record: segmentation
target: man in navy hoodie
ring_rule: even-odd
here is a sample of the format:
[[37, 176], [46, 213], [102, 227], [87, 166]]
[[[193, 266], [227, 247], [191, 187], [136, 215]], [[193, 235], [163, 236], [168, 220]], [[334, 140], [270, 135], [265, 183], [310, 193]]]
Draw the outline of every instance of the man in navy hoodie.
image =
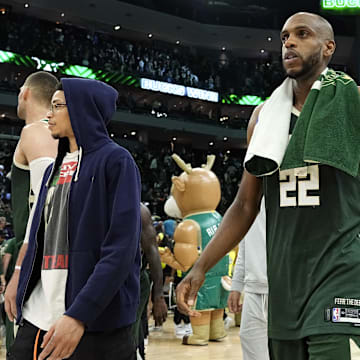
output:
[[53, 137], [59, 139], [58, 155], [54, 163], [45, 172], [37, 202], [31, 212], [27, 234], [28, 250], [22, 263], [17, 296], [17, 321], [20, 326], [15, 342], [10, 352], [9, 359], [23, 360], [40, 359], [58, 360], [70, 357], [75, 360], [136, 359], [134, 339], [131, 335], [131, 326], [135, 321], [139, 297], [139, 278], [140, 260], [139, 243], [141, 227], [140, 210], [140, 179], [138, 170], [130, 154], [111, 140], [105, 127], [116, 109], [117, 92], [111, 87], [99, 81], [80, 79], [62, 79], [60, 89], [54, 93], [49, 114], [49, 128]]

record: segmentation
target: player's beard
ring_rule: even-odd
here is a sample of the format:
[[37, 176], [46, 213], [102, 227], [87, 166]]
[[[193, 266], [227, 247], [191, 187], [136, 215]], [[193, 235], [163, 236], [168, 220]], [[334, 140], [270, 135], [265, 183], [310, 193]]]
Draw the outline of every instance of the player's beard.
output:
[[289, 73], [287, 72], [288, 77], [293, 79], [308, 78], [310, 77], [316, 72], [317, 66], [320, 63], [321, 55], [322, 48], [320, 48], [319, 51], [314, 53], [308, 57], [305, 61], [302, 57], [303, 63], [302, 69], [297, 72], [293, 73]]

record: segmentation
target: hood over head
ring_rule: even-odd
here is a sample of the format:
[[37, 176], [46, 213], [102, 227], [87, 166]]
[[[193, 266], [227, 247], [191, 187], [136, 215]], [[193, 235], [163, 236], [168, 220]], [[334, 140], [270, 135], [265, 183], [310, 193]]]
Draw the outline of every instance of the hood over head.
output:
[[95, 149], [105, 143], [111, 141], [107, 131], [106, 126], [111, 119], [116, 110], [116, 103], [118, 96], [118, 92], [112, 87], [100, 81], [78, 78], [62, 78], [61, 80], [69, 113], [71, 124], [77, 141], [77, 145], [83, 149], [84, 153]]
[[[90, 152], [112, 141], [109, 136], [106, 126], [111, 119], [116, 109], [116, 103], [118, 96], [118, 92], [110, 86], [100, 81], [80, 78], [62, 78], [61, 81], [70, 118], [71, 125], [79, 148], [78, 164], [74, 182], [78, 180], [80, 170], [80, 166], [83, 154]], [[48, 186], [54, 175], [54, 170], [60, 166], [65, 155], [69, 150], [69, 142], [67, 137], [59, 139], [58, 154], [54, 164], [52, 173], [48, 181]]]

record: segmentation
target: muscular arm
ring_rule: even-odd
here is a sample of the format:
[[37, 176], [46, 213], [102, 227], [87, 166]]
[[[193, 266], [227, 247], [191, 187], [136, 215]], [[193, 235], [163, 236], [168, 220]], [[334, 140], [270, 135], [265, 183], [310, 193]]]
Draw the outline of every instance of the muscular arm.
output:
[[[198, 268], [205, 272], [212, 268], [217, 262], [237, 245], [246, 234], [258, 214], [260, 201], [262, 196], [262, 181], [244, 170], [244, 172], [237, 194], [232, 204], [226, 212], [220, 226], [211, 241], [201, 255], [194, 267]], [[248, 128], [248, 142], [250, 141], [261, 107], [257, 107], [251, 117]]]
[[[40, 186], [43, 173], [50, 162], [56, 157], [57, 151], [57, 146], [58, 142], [52, 138], [51, 134], [45, 123], [37, 122], [26, 126], [23, 128], [18, 146], [15, 153], [15, 159], [23, 165], [28, 165], [33, 161], [43, 158], [49, 158], [51, 161], [41, 163], [41, 166], [36, 167], [36, 174], [34, 174], [34, 168], [30, 166], [30, 173], [32, 188], [37, 196]], [[19, 268], [22, 264], [24, 258], [28, 247], [27, 240], [25, 240], [19, 252], [14, 273], [7, 287], [5, 294], [5, 310], [10, 320], [13, 321], [16, 317], [16, 296], [20, 272]], [[37, 204], [34, 204], [32, 211], [29, 217], [25, 238], [27, 237], [31, 225], [33, 212]]]
[[149, 263], [151, 278], [153, 282], [152, 295], [153, 308], [152, 310], [156, 326], [160, 326], [166, 320], [167, 314], [167, 308], [163, 296], [163, 274], [160, 259], [156, 242], [156, 232], [153, 226], [150, 211], [141, 203], [141, 220], [142, 224], [141, 241], [141, 246]]
[[5, 275], [6, 275], [6, 274], [8, 267], [9, 264], [12, 256], [13, 255], [9, 253], [5, 253], [3, 259], [3, 271]]
[[44, 157], [49, 157], [55, 159], [57, 152], [58, 141], [53, 138], [52, 137], [47, 125], [41, 122], [37, 122], [26, 126], [22, 130], [18, 148], [20, 152], [20, 154], [25, 158], [27, 166], [32, 161], [39, 158]]
[[156, 232], [152, 224], [151, 215], [149, 210], [145, 206], [141, 204], [141, 217], [142, 223], [141, 242], [141, 246], [149, 263], [151, 278], [153, 282], [153, 300], [158, 297], [162, 297], [163, 293], [162, 288], [163, 277], [161, 263], [157, 247], [156, 240]]
[[[249, 173], [245, 170], [236, 196], [232, 204], [226, 212], [218, 230], [211, 241], [204, 250], [190, 272], [177, 288], [177, 303], [179, 308], [182, 312], [191, 316], [199, 316], [201, 314], [191, 309], [194, 303], [198, 291], [205, 279], [205, 273], [210, 269], [224, 256], [240, 242], [247, 232], [258, 214], [262, 193], [262, 181]], [[251, 117], [248, 128], [247, 139], [249, 143], [261, 109], [261, 105], [254, 110]]]
[[212, 268], [215, 264], [238, 244], [246, 234], [256, 217], [259, 209], [260, 200], [262, 195], [262, 182], [245, 171], [235, 199], [231, 206], [227, 211], [216, 233], [210, 243], [205, 249], [194, 267], [200, 268], [205, 272]]
[[5, 294], [5, 310], [7, 314], [10, 321], [15, 321], [17, 313], [16, 308], [16, 296], [20, 273], [20, 269], [17, 267], [21, 267], [24, 258], [27, 250], [28, 244], [24, 243], [20, 249], [16, 263], [16, 267], [13, 274], [11, 279], [8, 284]]

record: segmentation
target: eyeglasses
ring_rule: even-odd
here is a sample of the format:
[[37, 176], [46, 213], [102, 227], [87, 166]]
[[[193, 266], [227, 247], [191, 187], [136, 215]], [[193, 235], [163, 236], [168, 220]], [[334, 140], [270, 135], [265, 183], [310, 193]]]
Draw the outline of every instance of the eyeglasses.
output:
[[51, 104], [50, 109], [51, 112], [53, 113], [57, 112], [62, 108], [67, 106], [67, 104], [58, 103], [56, 104]]

